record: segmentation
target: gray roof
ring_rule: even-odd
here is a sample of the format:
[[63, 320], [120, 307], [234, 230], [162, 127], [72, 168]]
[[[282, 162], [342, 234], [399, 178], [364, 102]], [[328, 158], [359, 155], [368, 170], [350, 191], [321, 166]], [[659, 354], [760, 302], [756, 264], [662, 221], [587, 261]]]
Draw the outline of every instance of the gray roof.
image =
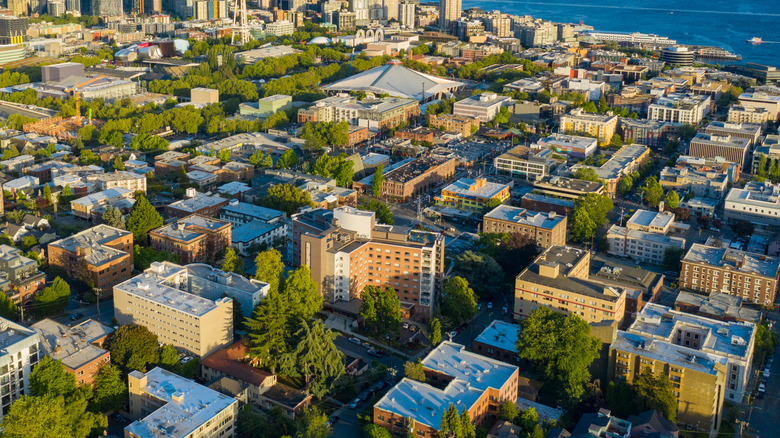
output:
[[390, 63], [385, 65], [363, 72], [322, 87], [326, 91], [362, 91], [420, 100], [439, 93], [449, 93], [464, 86], [463, 83], [449, 80], [411, 70], [397, 63]]

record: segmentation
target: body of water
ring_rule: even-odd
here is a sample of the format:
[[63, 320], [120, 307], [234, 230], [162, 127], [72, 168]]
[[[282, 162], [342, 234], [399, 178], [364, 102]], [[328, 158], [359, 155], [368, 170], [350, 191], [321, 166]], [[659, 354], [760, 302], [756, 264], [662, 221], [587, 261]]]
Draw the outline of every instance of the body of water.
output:
[[[680, 44], [717, 46], [743, 56], [742, 62], [753, 62], [780, 67], [780, 11], [777, 0], [759, 0], [736, 3], [724, 0], [692, 0], [686, 3], [675, 0], [640, 0], [633, 2], [614, 0], [553, 0], [547, 1], [503, 0], [463, 0], [463, 9], [477, 7], [489, 12], [495, 10], [515, 15], [528, 15], [556, 22], [577, 23], [582, 22], [600, 31], [652, 33], [674, 39]], [[756, 36], [767, 42], [760, 45], [747, 44], [746, 40]]]

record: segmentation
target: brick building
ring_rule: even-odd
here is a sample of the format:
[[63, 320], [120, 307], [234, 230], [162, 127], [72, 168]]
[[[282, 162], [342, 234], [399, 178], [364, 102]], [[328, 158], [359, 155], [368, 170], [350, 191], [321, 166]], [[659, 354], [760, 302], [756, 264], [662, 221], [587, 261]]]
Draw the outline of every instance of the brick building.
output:
[[149, 232], [151, 248], [160, 251], [166, 251], [179, 255], [179, 262], [183, 264], [213, 262], [219, 253], [226, 249], [232, 242], [232, 226], [230, 222], [200, 215], [191, 215]]
[[221, 209], [227, 205], [229, 200], [220, 196], [214, 195], [209, 195], [198, 192], [193, 188], [187, 188], [184, 199], [172, 203], [165, 206], [165, 213], [168, 218], [183, 218], [192, 215], [197, 215], [211, 217], [217, 217]]
[[422, 193], [426, 192], [439, 183], [449, 179], [455, 172], [456, 158], [442, 158], [426, 157], [412, 161], [385, 174], [382, 186], [382, 194], [398, 200], [407, 201]]
[[50, 319], [44, 319], [30, 326], [40, 335], [44, 353], [53, 359], [59, 361], [64, 365], [67, 372], [75, 376], [77, 385], [93, 385], [95, 377], [103, 365], [110, 364], [110, 352], [106, 349], [107, 339], [115, 330], [94, 320], [88, 320], [70, 327], [66, 325]]
[[547, 213], [534, 211], [506, 205], [500, 205], [483, 216], [483, 225], [482, 232], [487, 233], [503, 233], [518, 234], [530, 238], [541, 248], [546, 248], [555, 245], [565, 245], [567, 232], [567, 216], [558, 214], [552, 211]]

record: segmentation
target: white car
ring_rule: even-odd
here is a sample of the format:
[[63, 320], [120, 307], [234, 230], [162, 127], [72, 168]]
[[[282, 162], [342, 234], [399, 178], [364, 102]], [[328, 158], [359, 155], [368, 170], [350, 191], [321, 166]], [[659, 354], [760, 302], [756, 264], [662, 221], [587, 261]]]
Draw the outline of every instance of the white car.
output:
[[493, 304], [492, 302], [488, 302], [487, 307], [488, 309], [492, 309], [493, 308]]

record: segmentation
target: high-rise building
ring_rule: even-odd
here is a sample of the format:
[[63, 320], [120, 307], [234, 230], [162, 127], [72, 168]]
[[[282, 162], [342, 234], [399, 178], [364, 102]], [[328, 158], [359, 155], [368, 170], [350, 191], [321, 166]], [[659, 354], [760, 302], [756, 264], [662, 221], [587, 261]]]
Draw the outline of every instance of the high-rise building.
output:
[[451, 32], [451, 23], [459, 19], [462, 11], [462, 0], [439, 0], [439, 27], [442, 32]]
[[410, 28], [415, 28], [416, 8], [416, 4], [410, 1], [403, 1], [398, 5], [399, 13], [399, 21], [401, 25]]
[[383, 20], [399, 20], [399, 0], [383, 0]]
[[7, 0], [7, 7], [11, 13], [11, 14], [15, 16], [26, 15], [28, 14], [28, 2], [25, 0]]
[[49, 1], [47, 5], [47, 12], [49, 16], [59, 17], [65, 13], [65, 4], [61, 1]]
[[80, 0], [65, 0], [64, 5], [65, 3], [65, 8], [66, 12], [81, 12], [81, 6], [82, 4]]
[[[349, 5], [349, 10], [355, 14], [355, 26], [367, 26], [369, 22], [369, 11], [368, 0], [350, 0]], [[342, 31], [341, 27], [339, 27], [339, 31]]]
[[91, 5], [92, 15], [101, 16], [123, 16], [123, 5], [122, 0], [91, 0]]
[[0, 374], [2, 381], [3, 393], [0, 405], [0, 417], [5, 416], [13, 402], [23, 395], [29, 394], [29, 375], [42, 356], [42, 347], [39, 334], [33, 330], [0, 317]]
[[29, 26], [28, 18], [21, 18], [6, 16], [0, 16], [0, 44], [6, 45], [9, 44], [20, 44], [28, 41], [27, 30]]

